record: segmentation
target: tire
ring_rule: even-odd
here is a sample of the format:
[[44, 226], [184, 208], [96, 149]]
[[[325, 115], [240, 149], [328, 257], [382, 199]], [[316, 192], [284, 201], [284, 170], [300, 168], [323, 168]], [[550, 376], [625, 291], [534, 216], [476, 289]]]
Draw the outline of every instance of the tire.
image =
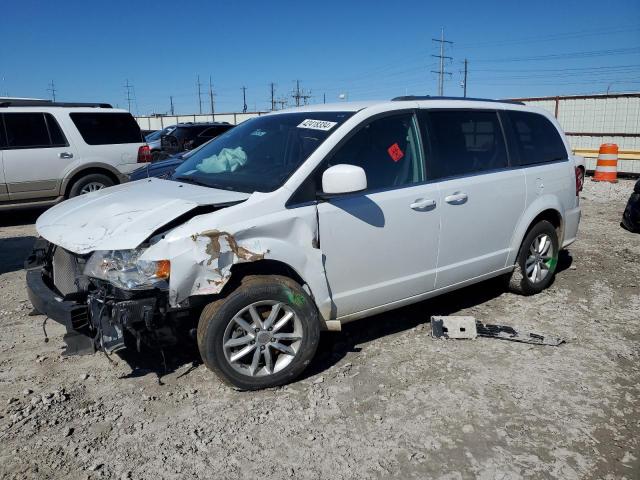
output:
[[72, 198], [91, 191], [94, 191], [114, 185], [113, 179], [103, 174], [89, 174], [82, 177], [74, 182], [69, 191], [68, 198]]
[[[255, 390], [283, 385], [297, 378], [308, 365], [315, 354], [319, 340], [320, 330], [317, 312], [314, 302], [298, 283], [285, 276], [246, 276], [238, 287], [225, 297], [211, 303], [204, 308], [199, 319], [197, 334], [198, 347], [205, 365], [225, 383], [239, 390]], [[252, 307], [263, 325], [258, 328]], [[275, 310], [276, 314], [272, 321], [268, 315]], [[287, 349], [290, 353], [284, 353], [280, 348]], [[242, 351], [247, 352], [234, 360]], [[271, 369], [267, 359], [271, 358]], [[289, 319], [284, 324], [286, 315]]]
[[[514, 293], [527, 296], [537, 294], [549, 286], [553, 281], [556, 272], [559, 250], [559, 244], [556, 229], [550, 222], [543, 220], [533, 226], [528, 232], [523, 241], [519, 251], [515, 267], [509, 278], [509, 289]], [[540, 240], [547, 239], [544, 243]]]

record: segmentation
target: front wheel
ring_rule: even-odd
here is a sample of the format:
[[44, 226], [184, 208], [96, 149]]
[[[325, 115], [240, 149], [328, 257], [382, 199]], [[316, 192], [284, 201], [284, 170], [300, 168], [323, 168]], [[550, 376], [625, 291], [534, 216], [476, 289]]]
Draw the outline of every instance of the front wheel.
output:
[[279, 276], [249, 276], [244, 278], [239, 287], [227, 296], [206, 306], [202, 312], [198, 326], [198, 346], [205, 365], [227, 384], [242, 390], [254, 390], [282, 385], [291, 381], [301, 374], [314, 356], [318, 344], [320, 330], [315, 305], [307, 293], [294, 280]]
[[524, 295], [531, 295], [539, 293], [552, 283], [557, 267], [559, 251], [559, 244], [556, 229], [550, 222], [543, 220], [532, 227], [525, 237], [520, 249], [514, 270], [509, 278], [509, 287], [512, 292]]

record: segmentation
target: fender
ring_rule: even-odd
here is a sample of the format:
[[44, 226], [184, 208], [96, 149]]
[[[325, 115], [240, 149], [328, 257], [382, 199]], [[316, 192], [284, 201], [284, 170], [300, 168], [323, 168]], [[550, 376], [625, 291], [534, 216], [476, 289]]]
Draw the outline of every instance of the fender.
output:
[[515, 264], [520, 247], [528, 229], [535, 218], [542, 212], [546, 210], [555, 210], [559, 215], [561, 220], [559, 236], [559, 244], [562, 245], [564, 226], [564, 209], [555, 195], [548, 194], [537, 197], [534, 202], [525, 210], [520, 219], [515, 230], [511, 241], [510, 250], [505, 266], [511, 266]]
[[[305, 281], [316, 304], [325, 327], [332, 327], [325, 322], [330, 318], [331, 302], [323, 262], [323, 253], [318, 247], [318, 228], [315, 206], [299, 210], [298, 215], [293, 216], [285, 212], [256, 219], [250, 224], [229, 225], [218, 220], [212, 223], [215, 213], [196, 217], [170, 233], [166, 237], [149, 247], [141, 257], [142, 261], [168, 259], [171, 263], [171, 274], [169, 284], [169, 301], [172, 306], [177, 306], [193, 295], [211, 295], [220, 293], [232, 276], [231, 268], [234, 264], [258, 261], [264, 259], [276, 260], [289, 266]], [[212, 225], [225, 225], [224, 229], [211, 228]], [[196, 233], [186, 234], [195, 229]]]

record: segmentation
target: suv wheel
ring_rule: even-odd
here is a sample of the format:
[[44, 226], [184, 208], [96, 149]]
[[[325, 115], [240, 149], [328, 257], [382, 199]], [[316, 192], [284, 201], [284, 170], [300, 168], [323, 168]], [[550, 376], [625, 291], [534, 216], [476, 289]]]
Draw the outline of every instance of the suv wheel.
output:
[[101, 174], [89, 174], [77, 180], [72, 186], [69, 191], [69, 198], [99, 190], [114, 185], [114, 183], [108, 176]]
[[540, 292], [552, 283], [556, 270], [558, 260], [559, 246], [556, 229], [549, 221], [541, 221], [530, 229], [521, 246], [515, 268], [509, 279], [509, 287], [512, 292], [524, 295], [532, 295]]
[[282, 385], [291, 381], [301, 374], [314, 356], [318, 344], [320, 329], [314, 302], [304, 290], [293, 280], [280, 276], [248, 276], [243, 279], [239, 287], [227, 296], [206, 306], [201, 314], [197, 330], [198, 346], [205, 365], [227, 384], [242, 390], [254, 390]]

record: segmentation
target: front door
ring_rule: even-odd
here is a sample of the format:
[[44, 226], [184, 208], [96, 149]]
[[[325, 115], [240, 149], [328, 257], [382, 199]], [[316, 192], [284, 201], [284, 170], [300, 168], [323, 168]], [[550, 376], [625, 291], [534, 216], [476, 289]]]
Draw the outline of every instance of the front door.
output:
[[334, 198], [318, 204], [320, 247], [325, 256], [325, 269], [334, 308], [333, 317], [341, 317], [424, 293], [434, 289], [437, 259], [440, 213], [437, 205], [438, 187], [434, 184], [424, 184], [424, 165], [415, 119], [413, 113], [402, 113], [379, 118], [361, 126], [326, 162], [320, 173], [329, 166], [340, 164], [350, 164], [362, 167], [366, 171], [368, 187], [366, 191]]
[[59, 195], [60, 181], [69, 164], [74, 161], [74, 152], [62, 132], [56, 120], [51, 114], [38, 112], [28, 113], [7, 113], [3, 114], [7, 138], [7, 146], [3, 156], [5, 176], [11, 200], [57, 197]]

